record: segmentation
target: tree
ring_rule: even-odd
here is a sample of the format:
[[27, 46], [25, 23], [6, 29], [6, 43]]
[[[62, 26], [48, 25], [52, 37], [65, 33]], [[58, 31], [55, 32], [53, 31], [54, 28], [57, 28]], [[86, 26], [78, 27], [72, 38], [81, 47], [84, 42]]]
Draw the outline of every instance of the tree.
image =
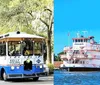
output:
[[37, 34], [45, 37], [47, 41], [47, 59], [49, 64], [51, 61], [51, 48], [52, 40], [51, 36], [52, 38], [53, 24], [53, 1], [51, 0], [0, 0], [0, 8], [3, 10], [0, 10], [1, 14], [0, 12], [0, 32], [1, 30], [3, 34], [4, 33], [10, 31], [15, 31], [19, 30], [20, 31], [24, 31], [28, 33], [35, 34]]
[[40, 18], [41, 21], [46, 25], [47, 29], [47, 60], [49, 64], [51, 61], [51, 42], [52, 32], [53, 18], [53, 14], [52, 10], [48, 9], [50, 8], [44, 8], [46, 9], [44, 10], [49, 12], [48, 17], [49, 15], [48, 20], [45, 21], [45, 18], [43, 21], [43, 18]]
[[54, 61], [61, 61], [61, 59], [59, 55], [55, 55], [54, 53]]

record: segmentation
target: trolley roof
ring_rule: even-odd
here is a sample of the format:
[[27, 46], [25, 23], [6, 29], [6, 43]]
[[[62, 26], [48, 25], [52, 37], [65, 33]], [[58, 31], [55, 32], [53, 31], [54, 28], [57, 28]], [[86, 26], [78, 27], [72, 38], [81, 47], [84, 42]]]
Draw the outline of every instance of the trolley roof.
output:
[[24, 32], [18, 32], [20, 31], [16, 32], [11, 32], [1, 35], [0, 36], [1, 40], [3, 38], [36, 38], [43, 39], [45, 38], [40, 36], [29, 34], [28, 34]]

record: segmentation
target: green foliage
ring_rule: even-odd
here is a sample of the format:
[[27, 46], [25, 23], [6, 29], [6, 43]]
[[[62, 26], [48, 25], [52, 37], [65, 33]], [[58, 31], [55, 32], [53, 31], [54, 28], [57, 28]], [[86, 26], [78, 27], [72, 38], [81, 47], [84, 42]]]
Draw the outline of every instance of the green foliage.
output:
[[58, 52], [58, 56], [62, 54], [64, 54], [64, 52], [60, 52], [59, 54]]
[[53, 72], [54, 70], [54, 65], [50, 63], [49, 62], [48, 67], [50, 72]]
[[[34, 21], [35, 20], [36, 22], [36, 18], [38, 14], [39, 13], [43, 14], [41, 13], [44, 12], [45, 7], [49, 6], [49, 7], [51, 10], [53, 6], [52, 1], [53, 0], [0, 0], [0, 28], [6, 28], [10, 30], [12, 29], [16, 30], [20, 29], [19, 30], [25, 31], [23, 30], [24, 28], [26, 32], [26, 29], [30, 29], [31, 31], [31, 32], [41, 35], [42, 32], [42, 35], [45, 34], [45, 38], [46, 37], [46, 33], [45, 33], [47, 30], [44, 31], [45, 28], [46, 30], [47, 29], [45, 25], [44, 27], [43, 23], [42, 25], [41, 22], [37, 23], [35, 23], [36, 27], [34, 27], [36, 28], [32, 27], [32, 21]], [[43, 27], [44, 29], [40, 32], [37, 33], [37, 30], [40, 26], [41, 28]], [[33, 11], [35, 14], [36, 15], [33, 15]], [[41, 14], [40, 16], [42, 16]]]
[[54, 56], [54, 61], [61, 61], [61, 60], [60, 56]]
[[[0, 0], [0, 34], [1, 34], [11, 31], [15, 31], [20, 30], [18, 31], [26, 32], [32, 34], [40, 35], [45, 37], [46, 39], [46, 40], [50, 41], [48, 45], [47, 43], [48, 50], [47, 53], [48, 54], [51, 54], [51, 49], [53, 50], [53, 36], [52, 38], [53, 31], [52, 33], [53, 29], [53, 0]], [[46, 56], [49, 57], [47, 58], [51, 57], [51, 55], [48, 56], [48, 55]], [[50, 61], [50, 59], [47, 60]], [[51, 47], [52, 45], [52, 49]]]
[[54, 61], [61, 61], [60, 55], [64, 54], [64, 52], [61, 52], [56, 55], [54, 53]]

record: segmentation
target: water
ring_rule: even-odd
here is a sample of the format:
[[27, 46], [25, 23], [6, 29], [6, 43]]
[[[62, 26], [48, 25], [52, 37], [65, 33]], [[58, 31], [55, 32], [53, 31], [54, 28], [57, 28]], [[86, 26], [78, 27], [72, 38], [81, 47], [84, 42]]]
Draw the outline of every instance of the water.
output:
[[54, 74], [54, 85], [100, 85], [100, 72], [73, 72], [59, 71], [55, 71]]

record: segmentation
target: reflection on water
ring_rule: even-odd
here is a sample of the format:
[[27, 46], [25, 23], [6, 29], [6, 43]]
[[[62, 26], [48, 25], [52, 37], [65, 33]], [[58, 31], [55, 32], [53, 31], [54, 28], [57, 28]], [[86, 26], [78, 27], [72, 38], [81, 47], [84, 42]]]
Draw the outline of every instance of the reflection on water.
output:
[[54, 74], [54, 85], [100, 85], [100, 72], [73, 72], [59, 71], [55, 71]]

